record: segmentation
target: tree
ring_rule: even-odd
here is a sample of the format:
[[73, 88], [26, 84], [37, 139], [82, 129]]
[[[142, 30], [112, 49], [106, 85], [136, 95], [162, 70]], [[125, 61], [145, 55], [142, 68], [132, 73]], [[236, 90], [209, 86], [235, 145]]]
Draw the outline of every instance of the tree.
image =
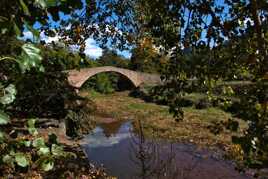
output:
[[140, 43], [137, 44], [135, 48], [132, 49], [132, 54], [129, 65], [132, 70], [137, 70], [137, 71], [153, 73], [157, 73], [161, 70], [162, 64], [167, 62], [167, 61], [164, 56], [160, 54], [159, 50], [155, 47], [152, 41], [152, 39], [147, 38], [143, 38]]
[[[267, 108], [267, 84], [264, 77], [268, 70], [267, 41], [267, 1], [258, 1], [254, 0], [246, 1], [227, 0], [223, 2], [215, 1], [165, 1], [155, 2], [146, 0], [144, 1], [139, 1], [142, 5], [142, 11], [144, 15], [140, 23], [146, 33], [150, 34], [157, 44], [164, 46], [167, 51], [173, 50], [170, 61], [163, 73], [163, 78], [166, 82], [164, 90], [168, 91], [167, 97], [172, 110], [178, 118], [183, 118], [183, 113], [179, 101], [186, 91], [187, 82], [190, 77], [194, 77], [207, 87], [210, 98], [213, 99], [212, 89], [217, 86], [217, 83], [226, 79], [235, 80], [236, 76], [234, 69], [247, 69], [252, 75], [253, 86], [244, 93], [238, 95], [240, 98], [243, 107], [240, 111], [245, 114], [241, 117], [251, 124], [244, 137], [240, 138], [233, 142], [239, 142], [244, 150], [246, 160], [248, 165], [264, 164], [267, 160], [268, 147], [266, 143], [267, 139], [267, 123], [268, 119]], [[228, 43], [228, 53], [221, 53], [226, 47]], [[191, 61], [196, 58], [201, 60], [195, 60], [195, 63]], [[245, 63], [245, 58], [249, 63]]]
[[123, 57], [117, 54], [115, 50], [105, 49], [103, 52], [102, 56], [97, 60], [99, 64], [100, 63], [103, 66], [112, 66], [122, 68], [128, 68], [128, 63], [129, 61]]
[[71, 16], [75, 15], [75, 10], [83, 9], [83, 5], [82, 1], [73, 0], [63, 1], [55, 0], [51, 1], [39, 0], [36, 1], [32, 0], [14, 0], [16, 1], [1, 0], [0, 15], [0, 27], [1, 31], [0, 35], [1, 43], [1, 50], [3, 54], [2, 46], [5, 49], [4, 45], [6, 41], [8, 41], [9, 37], [13, 37], [14, 35], [19, 36], [23, 36], [22, 32], [26, 29], [32, 32], [34, 36], [38, 39], [39, 37], [40, 31], [33, 28], [33, 25], [37, 23], [41, 26], [40, 29], [44, 30], [47, 35], [54, 35], [51, 27], [51, 20], [48, 19], [51, 14], [52, 20], [56, 21], [60, 21], [60, 23], [64, 23], [66, 20], [60, 18], [59, 12], [71, 15]]
[[[41, 0], [35, 1], [27, 1], [21, 0], [11, 1], [1, 0], [0, 15], [0, 61], [1, 65], [0, 82], [0, 151], [0, 174], [4, 176], [9, 175], [5, 172], [17, 174], [19, 167], [24, 168], [25, 171], [32, 168], [32, 164], [39, 166], [42, 170], [47, 171], [53, 169], [55, 160], [70, 155], [64, 151], [62, 146], [58, 145], [55, 136], [51, 135], [48, 137], [51, 139], [46, 142], [43, 138], [37, 138], [37, 131], [35, 127], [35, 119], [30, 119], [24, 124], [24, 121], [19, 121], [19, 125], [25, 125], [26, 129], [25, 134], [21, 136], [17, 137], [17, 131], [14, 127], [14, 121], [10, 118], [11, 114], [8, 110], [13, 103], [17, 96], [17, 86], [21, 79], [23, 79], [29, 71], [33, 72], [38, 77], [44, 75], [44, 67], [42, 64], [41, 50], [33, 44], [29, 42], [18, 42], [14, 37], [21, 35], [25, 27], [32, 32], [36, 39], [39, 37], [39, 31], [33, 28], [32, 25], [37, 21], [45, 26], [49, 27], [49, 23], [47, 20], [50, 12], [53, 17], [57, 17], [60, 9], [65, 12], [63, 8], [68, 8], [72, 7], [69, 0], [64, 6], [64, 1], [45, 1]], [[78, 5], [77, 1], [72, 1], [72, 3]], [[71, 13], [70, 9], [64, 9]], [[30, 89], [33, 86], [29, 85]]]

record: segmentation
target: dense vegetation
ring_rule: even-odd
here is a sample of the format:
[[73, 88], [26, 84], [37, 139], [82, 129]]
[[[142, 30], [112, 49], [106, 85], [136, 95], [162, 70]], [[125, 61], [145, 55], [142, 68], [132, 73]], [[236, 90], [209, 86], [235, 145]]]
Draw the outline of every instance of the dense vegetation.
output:
[[[61, 119], [71, 112], [75, 110], [77, 104], [72, 107], [66, 107], [66, 100], [70, 100], [74, 101], [78, 99], [73, 90], [69, 87], [66, 78], [66, 74], [62, 70], [71, 68], [80, 67], [81, 57], [64, 49], [38, 44], [39, 35], [40, 31], [33, 28], [33, 23], [39, 22], [46, 32], [50, 31], [50, 26], [48, 20], [50, 15], [56, 21], [59, 17], [58, 11], [67, 13], [71, 13], [73, 9], [77, 9], [81, 8], [82, 2], [74, 1], [69, 1], [65, 3], [57, 1], [11, 1], [1, 0], [0, 27], [0, 44], [1, 48], [0, 53], [0, 145], [0, 175], [5, 177], [14, 178], [12, 177], [33, 178], [43, 176], [52, 177], [59, 176], [68, 177], [70, 173], [75, 172], [72, 168], [65, 167], [60, 173], [46, 173], [56, 167], [60, 171], [60, 165], [64, 165], [65, 162], [75, 159], [79, 153], [73, 149], [69, 150], [63, 145], [59, 143], [55, 134], [49, 133], [44, 136], [37, 131], [36, 124], [40, 127], [48, 127], [50, 123], [54, 123], [48, 118], [56, 118]], [[25, 29], [33, 33], [34, 38], [27, 42], [18, 40], [18, 38]], [[90, 165], [80, 163], [88, 169], [85, 173], [89, 176], [101, 176], [104, 172], [99, 172], [90, 171]], [[80, 176], [83, 172], [76, 172], [76, 176]], [[75, 113], [80, 113], [76, 109]]]

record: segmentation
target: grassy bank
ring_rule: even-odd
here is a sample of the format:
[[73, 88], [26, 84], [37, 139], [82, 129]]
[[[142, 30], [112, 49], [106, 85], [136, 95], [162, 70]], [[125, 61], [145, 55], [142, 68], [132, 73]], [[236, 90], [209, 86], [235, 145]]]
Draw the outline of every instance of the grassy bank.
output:
[[[231, 142], [231, 135], [238, 135], [243, 131], [233, 132], [226, 130], [221, 131], [219, 134], [215, 135], [211, 132], [211, 126], [221, 121], [226, 121], [231, 118], [231, 114], [225, 112], [220, 109], [211, 107], [212, 108], [203, 109], [199, 110], [192, 107], [188, 107], [183, 109], [185, 113], [185, 119], [177, 123], [168, 111], [168, 107], [151, 103], [144, 102], [143, 100], [137, 98], [129, 97], [127, 92], [122, 92], [105, 95], [97, 93], [93, 91], [89, 92], [84, 91], [80, 94], [96, 102], [97, 110], [94, 114], [96, 122], [102, 118], [112, 118], [116, 120], [126, 120], [130, 119], [136, 121], [140, 119], [143, 125], [145, 134], [148, 138], [154, 136], [171, 140], [189, 142], [195, 143], [201, 146], [212, 147], [219, 147], [222, 149], [229, 151], [233, 146]], [[246, 124], [238, 120], [241, 126], [246, 127]]]

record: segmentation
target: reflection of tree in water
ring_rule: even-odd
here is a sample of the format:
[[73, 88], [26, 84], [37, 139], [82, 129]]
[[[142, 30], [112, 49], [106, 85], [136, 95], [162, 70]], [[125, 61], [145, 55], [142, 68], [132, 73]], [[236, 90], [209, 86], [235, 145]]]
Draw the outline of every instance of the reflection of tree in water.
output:
[[165, 145], [167, 147], [163, 147], [163, 143], [159, 141], [153, 139], [149, 140], [145, 140], [145, 136], [144, 135], [142, 126], [139, 120], [139, 127], [138, 134], [133, 134], [132, 139], [131, 146], [130, 150], [133, 150], [130, 152], [131, 156], [130, 157], [133, 162], [139, 169], [136, 175], [136, 178], [149, 179], [147, 178], [160, 179], [176, 179], [180, 178], [183, 179], [187, 178], [192, 170], [198, 165], [198, 161], [194, 159], [194, 155], [190, 160], [189, 165], [185, 167], [181, 165], [179, 167], [180, 162], [185, 162], [183, 161], [177, 161], [176, 154], [173, 144]]
[[106, 123], [102, 123], [98, 125], [103, 129], [103, 132], [106, 137], [108, 137], [115, 136], [118, 132], [121, 126], [122, 126], [122, 122], [120, 121], [115, 121], [117, 122]]

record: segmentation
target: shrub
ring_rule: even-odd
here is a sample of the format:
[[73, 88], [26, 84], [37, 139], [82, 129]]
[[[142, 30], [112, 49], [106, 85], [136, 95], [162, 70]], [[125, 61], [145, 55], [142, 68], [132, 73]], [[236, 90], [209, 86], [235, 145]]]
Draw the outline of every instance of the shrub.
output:
[[201, 98], [195, 106], [196, 109], [203, 109], [207, 108], [212, 107], [212, 105], [210, 101], [206, 98], [203, 98], [202, 100]]

